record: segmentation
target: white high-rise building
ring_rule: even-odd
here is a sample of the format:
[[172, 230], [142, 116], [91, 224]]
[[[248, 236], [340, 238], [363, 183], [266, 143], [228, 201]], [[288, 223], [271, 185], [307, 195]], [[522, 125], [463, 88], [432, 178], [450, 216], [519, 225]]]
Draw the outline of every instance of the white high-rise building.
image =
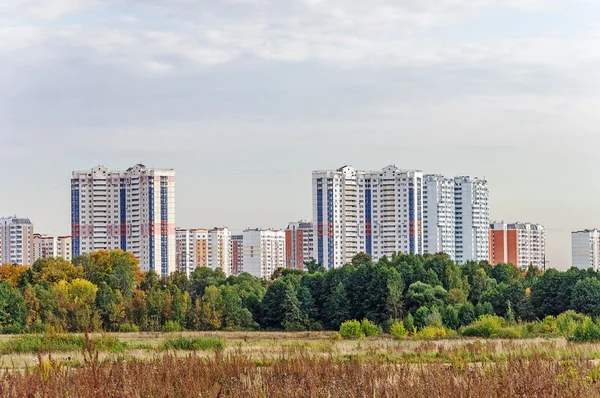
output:
[[448, 255], [454, 261], [456, 257], [456, 220], [455, 197], [455, 186], [453, 178], [446, 178], [440, 175], [425, 175], [424, 180], [424, 252], [429, 254], [444, 253]]
[[488, 185], [486, 180], [470, 177], [456, 177], [454, 180], [455, 192], [456, 254], [456, 261], [459, 263], [464, 263], [468, 261], [488, 261], [489, 257], [489, 221]]
[[397, 252], [423, 254], [423, 172], [399, 170], [396, 166], [388, 166], [379, 171], [358, 171], [350, 166], [345, 166], [337, 170], [313, 171], [313, 219], [315, 223], [314, 246], [314, 255], [318, 262], [326, 268], [336, 268], [350, 262], [357, 253], [362, 252], [372, 255], [374, 261]]
[[231, 275], [231, 270], [232, 266], [231, 259], [231, 231], [227, 228], [213, 228], [208, 233], [208, 266], [214, 270], [218, 268], [222, 270], [227, 276]]
[[71, 183], [72, 233], [73, 256], [101, 250], [121, 249], [131, 253], [139, 259], [141, 271], [153, 270], [164, 277], [176, 270], [175, 223], [175, 170], [165, 170], [151, 169], [139, 164], [124, 171], [110, 171], [101, 165], [90, 170], [73, 172]]
[[600, 259], [600, 231], [597, 229], [587, 230], [572, 232], [571, 236], [572, 242], [572, 266], [577, 268], [586, 270], [591, 268], [595, 271], [599, 271]]
[[228, 228], [215, 228], [210, 230], [204, 229], [176, 229], [176, 269], [186, 272], [189, 277], [194, 270], [199, 267], [211, 267], [213, 270], [219, 268], [227, 275], [231, 275], [231, 233]]
[[313, 251], [314, 237], [313, 224], [308, 221], [291, 222], [285, 231], [286, 235], [286, 268], [291, 269], [304, 270], [305, 266], [304, 263], [313, 260]]
[[243, 271], [260, 278], [269, 279], [278, 268], [284, 268], [286, 264], [285, 255], [285, 232], [280, 230], [247, 229], [243, 233], [243, 243], [244, 247], [243, 258]]
[[502, 221], [491, 223], [489, 233], [489, 260], [490, 264], [495, 265], [501, 263], [510, 263], [522, 269], [532, 266], [543, 269], [545, 264], [545, 230], [543, 226], [539, 224], [523, 223], [507, 223]]
[[0, 218], [0, 259], [2, 263], [6, 264], [33, 265], [33, 243], [34, 227], [29, 219], [15, 217]]
[[72, 261], [72, 240], [70, 236], [51, 236], [39, 234], [33, 234], [33, 263], [39, 259], [54, 258], [61, 258], [68, 261]]

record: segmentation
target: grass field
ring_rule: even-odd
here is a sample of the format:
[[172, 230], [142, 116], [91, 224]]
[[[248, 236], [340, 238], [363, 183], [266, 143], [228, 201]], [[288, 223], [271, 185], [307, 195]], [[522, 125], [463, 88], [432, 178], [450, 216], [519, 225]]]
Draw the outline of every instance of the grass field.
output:
[[0, 338], [1, 365], [4, 371], [0, 378], [0, 396], [156, 397], [215, 397], [220, 396], [261, 397], [282, 396], [291, 397], [320, 396], [369, 397], [515, 397], [600, 397], [600, 343], [573, 344], [563, 339], [502, 340], [452, 339], [438, 341], [394, 340], [385, 336], [358, 340], [339, 340], [334, 333], [221, 332], [207, 333], [185, 333], [142, 333], [102, 335], [4, 336]]

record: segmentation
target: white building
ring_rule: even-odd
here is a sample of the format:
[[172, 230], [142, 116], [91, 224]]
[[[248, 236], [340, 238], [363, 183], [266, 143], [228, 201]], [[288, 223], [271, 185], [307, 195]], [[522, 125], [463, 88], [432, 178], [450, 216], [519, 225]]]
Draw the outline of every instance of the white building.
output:
[[247, 229], [243, 232], [244, 252], [243, 261], [243, 271], [260, 278], [269, 279], [278, 268], [284, 268], [286, 264], [285, 257], [285, 232], [280, 230]]
[[34, 227], [29, 219], [15, 217], [0, 218], [0, 259], [2, 263], [6, 264], [33, 265], [33, 243]]
[[196, 267], [211, 267], [213, 270], [219, 268], [227, 275], [231, 275], [231, 233], [228, 228], [215, 228], [210, 230], [204, 229], [176, 229], [176, 269], [186, 272], [188, 278]]
[[488, 200], [489, 194], [487, 181], [482, 179], [470, 177], [457, 177], [454, 179], [455, 191], [455, 207], [456, 211], [455, 215], [456, 231], [456, 261], [459, 263], [464, 263], [468, 261], [488, 261], [489, 257], [489, 205]]
[[599, 271], [600, 255], [600, 232], [597, 228], [592, 230], [587, 230], [572, 232], [571, 236], [572, 244], [572, 266], [577, 268], [586, 270], [591, 268], [595, 271]]
[[350, 166], [345, 166], [337, 170], [313, 171], [313, 219], [315, 223], [314, 250], [316, 260], [326, 268], [336, 268], [350, 262], [357, 253], [362, 252], [372, 255], [375, 260], [398, 252], [407, 253], [423, 254], [423, 172], [399, 170], [396, 166], [388, 166], [380, 171], [358, 171]]
[[424, 231], [424, 252], [432, 254], [441, 253], [445, 253], [454, 261], [456, 257], [456, 220], [455, 197], [455, 186], [453, 178], [446, 178], [440, 175], [426, 175], [424, 178], [424, 213], [423, 217]]
[[164, 277], [176, 270], [175, 235], [175, 170], [165, 170], [151, 169], [139, 164], [124, 171], [110, 171], [101, 165], [90, 170], [73, 172], [71, 183], [72, 233], [73, 256], [100, 250], [122, 249], [135, 255], [139, 260], [142, 271], [153, 270]]
[[39, 259], [54, 258], [61, 258], [67, 261], [72, 261], [72, 240], [70, 236], [58, 236], [60, 237], [38, 234], [33, 234], [33, 263]]
[[312, 260], [313, 258], [314, 232], [312, 223], [308, 221], [291, 222], [285, 231], [286, 237], [286, 268], [300, 270], [304, 270], [305, 266], [304, 263]]
[[490, 264], [495, 265], [501, 263], [509, 263], [523, 269], [533, 266], [543, 269], [545, 264], [545, 230], [543, 226], [539, 224], [523, 223], [507, 223], [502, 221], [490, 223], [489, 238], [489, 260]]
[[218, 268], [222, 270], [227, 276], [231, 275], [231, 231], [227, 228], [213, 228], [208, 233], [208, 266], [214, 270]]

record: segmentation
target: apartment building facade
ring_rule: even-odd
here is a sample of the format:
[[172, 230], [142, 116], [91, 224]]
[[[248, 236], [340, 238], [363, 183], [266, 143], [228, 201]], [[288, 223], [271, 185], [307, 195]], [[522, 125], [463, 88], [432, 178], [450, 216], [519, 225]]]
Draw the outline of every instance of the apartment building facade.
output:
[[33, 262], [34, 262], [40, 259], [55, 258], [61, 258], [67, 261], [72, 261], [72, 240], [70, 236], [51, 236], [35, 233], [33, 236]]
[[391, 164], [380, 171], [359, 171], [348, 165], [336, 170], [313, 171], [313, 217], [315, 230], [313, 242], [314, 258], [327, 269], [340, 267], [349, 262], [359, 251], [369, 254], [376, 260], [397, 252], [423, 254], [423, 173], [415, 170], [401, 170]]
[[15, 216], [6, 218], [0, 218], [0, 259], [3, 264], [33, 265], [33, 244], [34, 226], [30, 220], [26, 218], [20, 218]]
[[424, 178], [424, 212], [423, 220], [424, 242], [424, 252], [429, 254], [444, 253], [448, 255], [453, 261], [456, 259], [456, 220], [455, 189], [454, 178], [449, 178], [438, 175], [426, 175]]
[[124, 171], [111, 171], [101, 165], [85, 171], [73, 171], [71, 182], [71, 212], [73, 256], [100, 250], [122, 249], [131, 253], [140, 260], [140, 268], [144, 271], [153, 270], [162, 276], [167, 276], [176, 269], [175, 203], [175, 171], [148, 168], [140, 163]]
[[600, 231], [597, 229], [585, 229], [587, 230], [572, 232], [571, 236], [572, 250], [572, 266], [581, 269], [586, 270], [591, 268], [595, 271], [599, 271], [600, 261]]
[[285, 240], [286, 236], [284, 230], [248, 229], [243, 232], [243, 271], [260, 278], [269, 279], [278, 268], [284, 268], [286, 265], [285, 252]]
[[545, 230], [543, 226], [539, 224], [523, 223], [507, 223], [502, 221], [490, 223], [489, 238], [489, 260], [490, 264], [495, 265], [501, 263], [510, 263], [522, 269], [532, 266], [543, 269], [545, 264]]
[[489, 257], [489, 226], [490, 222], [489, 213], [489, 192], [487, 180], [474, 177], [463, 176], [454, 178], [455, 200], [455, 214], [456, 236], [455, 241], [456, 261], [459, 263], [464, 263], [468, 261], [488, 261]]
[[306, 269], [304, 263], [310, 261], [313, 257], [313, 249], [314, 239], [313, 224], [308, 221], [301, 221], [289, 223], [285, 231], [286, 239], [285, 238], [286, 256], [286, 268], [291, 269], [302, 270]]

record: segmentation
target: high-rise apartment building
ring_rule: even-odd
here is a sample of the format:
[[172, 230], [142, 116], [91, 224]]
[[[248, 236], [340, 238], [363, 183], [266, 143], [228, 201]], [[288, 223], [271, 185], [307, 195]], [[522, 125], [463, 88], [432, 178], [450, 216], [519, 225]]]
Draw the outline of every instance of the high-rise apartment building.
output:
[[577, 268], [586, 270], [591, 268], [595, 271], [599, 271], [600, 259], [600, 231], [597, 229], [587, 230], [572, 232], [571, 236], [572, 244], [572, 266]]
[[70, 236], [51, 236], [39, 234], [33, 234], [33, 263], [39, 259], [54, 258], [61, 258], [67, 261], [72, 261], [72, 240]]
[[313, 171], [313, 219], [315, 223], [314, 241], [313, 246], [316, 260], [326, 268], [340, 267], [349, 262], [357, 253], [362, 252], [372, 255], [375, 260], [397, 252], [423, 254], [423, 172], [399, 170], [396, 166], [388, 166], [379, 171], [358, 171], [350, 166], [345, 166], [337, 170]]
[[243, 267], [243, 271], [260, 278], [269, 279], [278, 268], [284, 268], [286, 264], [285, 257], [285, 232], [278, 230], [247, 229], [243, 233], [244, 250]]
[[188, 277], [189, 277], [195, 268], [208, 266], [208, 230], [204, 229], [176, 229], [176, 269], [185, 272]]
[[464, 263], [468, 261], [488, 261], [489, 257], [489, 226], [490, 222], [489, 218], [488, 185], [486, 180], [472, 177], [457, 177], [454, 179], [455, 199], [455, 210], [456, 238], [455, 242], [456, 260], [459, 263]]
[[0, 259], [2, 263], [8, 264], [33, 265], [33, 243], [34, 227], [29, 219], [15, 217], [0, 218]]
[[189, 277], [195, 268], [202, 267], [209, 267], [213, 269], [221, 269], [226, 275], [230, 275], [231, 271], [230, 248], [231, 234], [228, 228], [215, 228], [210, 230], [204, 229], [176, 229], [176, 269], [186, 272]]
[[523, 269], [533, 266], [543, 269], [545, 260], [545, 230], [543, 226], [538, 224], [522, 223], [514, 223], [497, 222], [490, 224], [489, 237], [489, 260], [490, 264], [495, 265], [501, 263], [509, 263]]
[[244, 271], [243, 262], [244, 252], [243, 235], [231, 235], [231, 260], [232, 264], [231, 268], [234, 275], [238, 275]]
[[124, 171], [110, 171], [101, 165], [90, 170], [73, 172], [71, 183], [71, 210], [73, 256], [100, 250], [122, 249], [133, 254], [140, 262], [140, 267], [143, 271], [154, 270], [160, 275], [167, 276], [176, 269], [175, 224], [175, 170], [154, 170], [139, 164]]
[[424, 178], [424, 213], [423, 217], [424, 243], [424, 252], [432, 254], [441, 253], [445, 253], [454, 261], [456, 257], [456, 219], [455, 196], [455, 186], [453, 178], [447, 178], [440, 175], [426, 175]]
[[313, 257], [313, 244], [314, 236], [312, 223], [308, 221], [291, 222], [285, 231], [286, 237], [285, 246], [286, 244], [286, 268], [300, 270], [304, 270], [305, 266], [304, 263], [310, 261]]
[[209, 230], [208, 235], [209, 242], [208, 243], [208, 266], [213, 269], [221, 269], [227, 276], [231, 275], [231, 259], [230, 255], [231, 247], [231, 231], [227, 228], [216, 228]]

